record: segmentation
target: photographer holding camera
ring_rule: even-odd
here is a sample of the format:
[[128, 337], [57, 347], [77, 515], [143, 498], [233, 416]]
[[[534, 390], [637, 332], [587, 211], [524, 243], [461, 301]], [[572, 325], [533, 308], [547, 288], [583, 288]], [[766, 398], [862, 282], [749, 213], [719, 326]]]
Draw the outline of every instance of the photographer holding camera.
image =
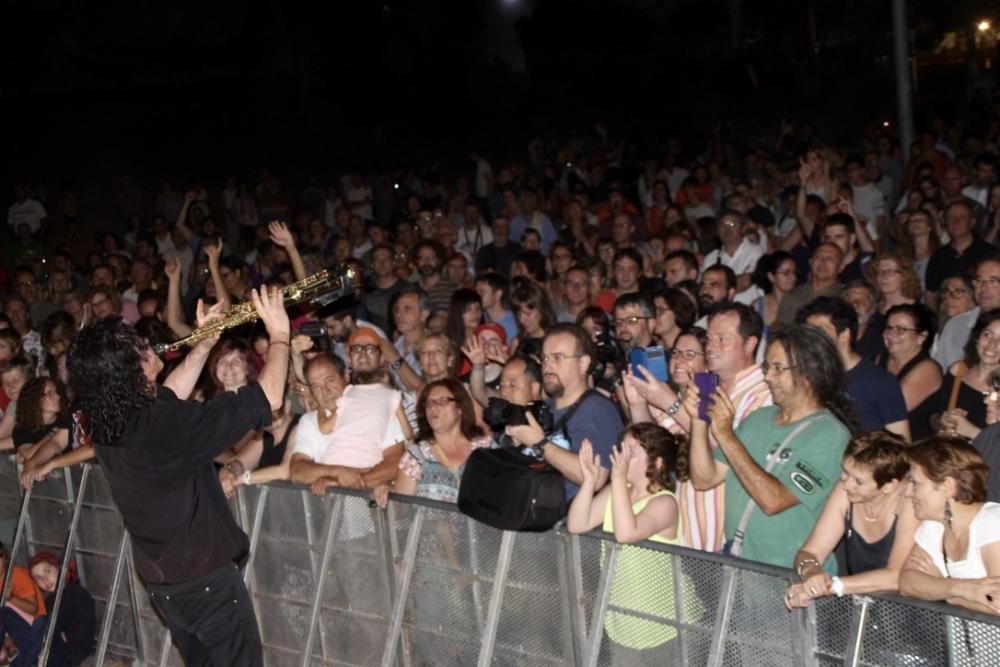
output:
[[506, 426], [506, 434], [518, 442], [539, 451], [544, 459], [563, 475], [568, 500], [575, 495], [582, 480], [578, 454], [584, 440], [589, 440], [595, 453], [601, 457], [602, 471], [598, 486], [602, 486], [607, 478], [612, 450], [623, 429], [620, 413], [610, 400], [589, 388], [590, 370], [595, 355], [590, 335], [578, 325], [561, 323], [550, 328], [543, 341], [542, 366], [544, 388], [549, 397], [547, 402], [552, 411], [554, 426], [551, 433], [546, 433], [532, 412], [527, 413], [527, 425]]
[[551, 429], [551, 412], [542, 400], [542, 369], [535, 360], [527, 356], [517, 355], [507, 361], [500, 376], [499, 397], [491, 397], [483, 413], [483, 419], [498, 436], [497, 440], [501, 446], [510, 446], [518, 443], [504, 431], [506, 426], [527, 424], [527, 412], [532, 412], [536, 420], [544, 429], [547, 425]]

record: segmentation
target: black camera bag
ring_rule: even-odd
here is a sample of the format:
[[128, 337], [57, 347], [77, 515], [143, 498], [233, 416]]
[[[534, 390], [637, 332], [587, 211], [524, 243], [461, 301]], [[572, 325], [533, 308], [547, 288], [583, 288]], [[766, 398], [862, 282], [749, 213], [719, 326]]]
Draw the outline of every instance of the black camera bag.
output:
[[[555, 467], [544, 461], [521, 452], [520, 446], [492, 449], [476, 449], [468, 458], [462, 476], [457, 504], [461, 512], [483, 523], [498, 529], [531, 532], [542, 532], [551, 528], [567, 514], [568, 507], [563, 476]], [[554, 424], [553, 433], [563, 429], [575, 412], [593, 392], [589, 390]]]

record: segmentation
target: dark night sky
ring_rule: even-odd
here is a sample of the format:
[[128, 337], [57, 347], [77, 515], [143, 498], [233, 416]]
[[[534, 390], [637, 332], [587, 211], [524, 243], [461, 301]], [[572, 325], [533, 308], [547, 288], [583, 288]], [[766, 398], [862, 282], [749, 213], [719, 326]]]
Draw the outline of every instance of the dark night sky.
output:
[[[187, 5], [152, 1], [86, 3], [44, 0], [0, 5], [5, 31], [0, 53], [5, 64], [0, 93], [19, 131], [7, 141], [17, 169], [51, 170], [53, 158], [66, 167], [86, 168], [99, 155], [104, 164], [182, 163], [192, 170], [223, 162], [286, 160], [372, 164], [427, 159], [426, 154], [475, 145], [521, 147], [529, 133], [567, 128], [599, 118], [668, 129], [672, 133], [697, 132], [710, 120], [750, 126], [789, 115], [846, 128], [894, 110], [890, 60], [873, 67], [875, 57], [889, 54], [891, 25], [888, 0], [645, 0], [440, 0], [283, 3], [278, 0], [222, 1]], [[984, 2], [910, 2], [911, 23], [935, 31], [954, 25], [970, 26]], [[812, 56], [808, 8], [814, 8], [819, 57]], [[939, 106], [932, 73], [919, 101]], [[729, 16], [738, 7], [738, 47], [734, 45]]]

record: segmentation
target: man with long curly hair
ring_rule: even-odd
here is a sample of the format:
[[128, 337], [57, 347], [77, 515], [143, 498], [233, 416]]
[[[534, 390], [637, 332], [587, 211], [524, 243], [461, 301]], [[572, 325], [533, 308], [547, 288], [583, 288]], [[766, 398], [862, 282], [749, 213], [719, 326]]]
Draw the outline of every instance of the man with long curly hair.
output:
[[[96, 453], [131, 537], [137, 570], [188, 665], [262, 665], [262, 648], [255, 615], [236, 563], [245, 557], [250, 546], [246, 534], [237, 526], [228, 507], [212, 463], [215, 457], [241, 439], [247, 432], [269, 425], [272, 412], [282, 406], [288, 363], [289, 322], [280, 292], [272, 294], [252, 292], [252, 301], [271, 339], [266, 362], [256, 381], [235, 392], [223, 392], [208, 402], [187, 401], [216, 339], [212, 337], [196, 345], [161, 387], [155, 380], [164, 365], [131, 326], [114, 317], [103, 320], [79, 332], [70, 349], [68, 365], [71, 383], [87, 420]], [[199, 301], [197, 325], [201, 326], [222, 312], [216, 307], [207, 312]]]

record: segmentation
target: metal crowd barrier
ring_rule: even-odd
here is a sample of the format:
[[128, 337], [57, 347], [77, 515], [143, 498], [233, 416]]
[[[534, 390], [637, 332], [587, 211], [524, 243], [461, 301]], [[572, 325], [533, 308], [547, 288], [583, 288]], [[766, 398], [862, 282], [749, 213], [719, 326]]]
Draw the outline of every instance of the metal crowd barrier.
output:
[[[576, 536], [558, 530], [539, 534], [501, 532], [475, 522], [443, 503], [395, 497], [386, 511], [371, 507], [368, 495], [339, 489], [318, 498], [301, 486], [276, 483], [242, 488], [232, 506], [253, 547], [244, 571], [260, 624], [266, 665], [375, 665], [409, 667], [428, 665], [621, 665], [644, 664], [735, 666], [921, 665], [980, 666], [1000, 664], [1000, 619], [948, 606], [885, 596], [824, 598], [808, 609], [787, 614], [781, 602], [791, 571], [660, 544], [619, 545], [602, 533]], [[0, 527], [22, 526], [13, 560], [22, 563], [41, 547], [77, 558], [83, 583], [98, 601], [99, 632], [96, 664], [168, 665], [181, 663], [132, 568], [129, 545], [99, 466], [87, 466], [35, 485], [20, 515], [12, 464], [0, 465]]]

